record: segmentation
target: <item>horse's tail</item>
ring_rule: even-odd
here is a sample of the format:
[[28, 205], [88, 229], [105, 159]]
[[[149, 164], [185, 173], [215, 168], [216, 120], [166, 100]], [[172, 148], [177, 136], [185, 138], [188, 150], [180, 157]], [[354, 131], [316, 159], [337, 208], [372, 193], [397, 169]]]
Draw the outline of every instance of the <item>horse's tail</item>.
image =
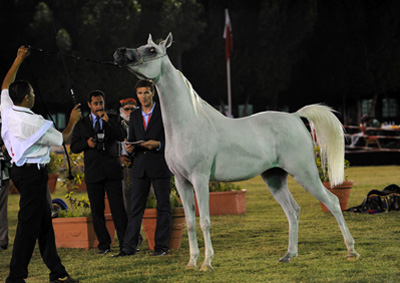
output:
[[322, 168], [324, 168], [327, 163], [329, 178], [332, 186], [342, 183], [344, 179], [344, 133], [342, 124], [334, 114], [332, 108], [321, 105], [315, 104], [313, 105], [306, 106], [295, 112], [300, 116], [307, 118], [310, 123], [311, 132], [313, 137], [313, 142], [320, 146], [320, 155]]

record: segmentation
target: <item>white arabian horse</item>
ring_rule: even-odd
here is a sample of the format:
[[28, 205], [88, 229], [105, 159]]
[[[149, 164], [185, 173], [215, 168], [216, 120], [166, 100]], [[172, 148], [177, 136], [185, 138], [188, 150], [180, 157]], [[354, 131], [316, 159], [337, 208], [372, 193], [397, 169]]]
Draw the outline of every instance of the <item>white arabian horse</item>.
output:
[[120, 48], [115, 51], [114, 56], [116, 64], [126, 67], [140, 79], [149, 79], [154, 80], [159, 96], [166, 139], [165, 157], [168, 165], [175, 176], [177, 189], [181, 197], [186, 215], [190, 252], [190, 260], [186, 268], [197, 268], [197, 260], [199, 256], [199, 249], [196, 236], [196, 222], [193, 186], [197, 197], [200, 214], [200, 226], [204, 235], [205, 247], [205, 260], [200, 269], [204, 271], [213, 269], [211, 262], [214, 254], [210, 234], [209, 195], [209, 180], [234, 181], [245, 180], [260, 174], [274, 197], [283, 208], [289, 223], [289, 242], [287, 254], [279, 261], [289, 262], [291, 258], [297, 256], [298, 244], [299, 207], [288, 189], [287, 178], [289, 173], [307, 191], [327, 206], [337, 220], [347, 247], [348, 258], [355, 258], [359, 256], [354, 247], [354, 241], [345, 222], [337, 197], [325, 189], [319, 178], [313, 148], [314, 144], [309, 132], [300, 117], [309, 119], [321, 147], [323, 159], [328, 161], [330, 179], [335, 184], [342, 183], [344, 176], [344, 138], [342, 126], [329, 107], [318, 105], [307, 106], [292, 114], [270, 111], [256, 114], [246, 118], [232, 119], [225, 117], [199, 97], [188, 80], [173, 66], [168, 57], [166, 51], [172, 44], [172, 33], [159, 44], [154, 44], [150, 34], [147, 44], [136, 49]]

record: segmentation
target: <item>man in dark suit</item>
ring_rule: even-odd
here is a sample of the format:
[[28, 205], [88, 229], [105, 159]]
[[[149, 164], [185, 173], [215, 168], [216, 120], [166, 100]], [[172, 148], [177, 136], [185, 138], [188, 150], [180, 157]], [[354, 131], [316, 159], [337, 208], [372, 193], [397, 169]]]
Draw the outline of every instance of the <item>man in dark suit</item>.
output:
[[105, 113], [104, 93], [98, 90], [94, 90], [88, 94], [88, 103], [91, 113], [78, 122], [73, 132], [71, 143], [71, 152], [76, 153], [84, 152], [84, 166], [85, 180], [87, 187], [88, 196], [90, 201], [94, 227], [97, 238], [99, 242], [98, 246], [99, 254], [106, 254], [110, 251], [111, 239], [106, 226], [104, 213], [105, 205], [104, 200], [106, 191], [108, 198], [112, 216], [115, 226], [121, 249], [127, 225], [127, 215], [124, 208], [122, 189], [122, 179], [123, 175], [116, 144], [117, 141], [123, 141], [126, 136], [125, 130], [122, 126], [118, 116]]
[[152, 183], [157, 201], [157, 223], [155, 235], [155, 249], [152, 255], [157, 256], [167, 254], [169, 248], [168, 244], [170, 235], [172, 214], [170, 200], [170, 183], [172, 174], [169, 170], [164, 157], [165, 139], [160, 107], [153, 99], [155, 92], [153, 82], [148, 80], [140, 80], [136, 85], [136, 91], [141, 107], [137, 110], [131, 113], [130, 120], [128, 142], [144, 141], [135, 145], [129, 143], [126, 147], [127, 151], [133, 155], [132, 166], [130, 174], [131, 178], [131, 208], [128, 221], [128, 225], [121, 252], [113, 257], [127, 256], [136, 254], [141, 224], [151, 184]]

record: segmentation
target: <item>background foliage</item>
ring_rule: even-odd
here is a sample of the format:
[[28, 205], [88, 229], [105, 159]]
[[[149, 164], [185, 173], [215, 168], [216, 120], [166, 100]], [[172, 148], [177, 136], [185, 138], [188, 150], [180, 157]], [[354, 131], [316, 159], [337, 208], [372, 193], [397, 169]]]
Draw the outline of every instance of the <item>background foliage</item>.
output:
[[[308, 103], [323, 102], [354, 115], [356, 101], [363, 97], [374, 98], [373, 112], [382, 97], [396, 97], [400, 84], [399, 76], [400, 50], [399, 37], [400, 17], [400, 2], [396, 0], [376, 1], [372, 0], [336, 1], [310, 0], [303, 1], [287, 0], [256, 0], [250, 5], [245, 1], [223, 0], [68, 0], [27, 1], [9, 0], [0, 3], [0, 28], [4, 40], [0, 56], [1, 76], [5, 74], [11, 64], [19, 45], [28, 44], [47, 50], [102, 61], [112, 61], [112, 55], [117, 47], [136, 47], [144, 44], [150, 32], [156, 41], [165, 38], [170, 30], [174, 36], [174, 43], [168, 52], [175, 66], [187, 76], [199, 94], [213, 105], [226, 103], [226, 69], [224, 57], [224, 41], [222, 37], [224, 22], [224, 9], [229, 8], [233, 28], [234, 50], [231, 60], [233, 107], [236, 117], [238, 104], [250, 103], [254, 105], [254, 111], [269, 109], [281, 109], [293, 111]], [[106, 91], [108, 108], [116, 108], [119, 99], [133, 94], [136, 78], [125, 70], [117, 67], [67, 59], [66, 63], [78, 101], [85, 105], [86, 95], [92, 88]], [[60, 57], [34, 51], [30, 59], [30, 67], [45, 100], [50, 105], [53, 112], [63, 110], [72, 103], [69, 97], [69, 84]], [[22, 67], [20, 76], [32, 81], [27, 65]], [[43, 108], [38, 102], [35, 111], [44, 112]]]

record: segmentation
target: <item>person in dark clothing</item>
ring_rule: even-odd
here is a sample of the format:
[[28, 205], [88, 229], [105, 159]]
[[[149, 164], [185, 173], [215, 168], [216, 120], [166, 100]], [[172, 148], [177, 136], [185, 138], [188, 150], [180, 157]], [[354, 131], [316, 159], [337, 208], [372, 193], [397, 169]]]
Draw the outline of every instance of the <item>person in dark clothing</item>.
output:
[[[129, 134], [126, 149], [133, 156], [132, 161], [132, 167], [130, 172], [131, 180], [131, 208], [129, 216], [127, 231], [124, 239], [124, 243], [121, 252], [113, 257], [127, 256], [136, 254], [142, 219], [150, 189], [152, 183], [157, 201], [157, 223], [155, 235], [155, 245], [154, 256], [166, 255], [168, 251], [172, 217], [170, 198], [170, 183], [172, 175], [167, 165], [164, 157], [165, 139], [160, 106], [153, 99], [155, 93], [154, 82], [147, 80], [140, 80], [136, 85], [136, 91], [138, 99], [141, 105], [139, 109], [131, 113], [129, 127]], [[128, 143], [139, 141], [139, 143], [135, 145]]]
[[89, 115], [83, 118], [76, 126], [73, 132], [70, 149], [74, 153], [84, 152], [84, 168], [85, 180], [92, 213], [94, 229], [99, 242], [98, 247], [98, 254], [106, 254], [110, 252], [111, 238], [106, 227], [104, 212], [105, 206], [105, 193], [107, 193], [113, 220], [121, 248], [122, 246], [127, 224], [127, 215], [124, 208], [122, 189], [122, 180], [123, 174], [117, 148], [117, 141], [123, 141], [126, 136], [125, 130], [122, 126], [119, 117], [105, 112], [104, 93], [99, 90], [94, 90], [89, 93], [88, 98], [88, 105], [91, 111]]

